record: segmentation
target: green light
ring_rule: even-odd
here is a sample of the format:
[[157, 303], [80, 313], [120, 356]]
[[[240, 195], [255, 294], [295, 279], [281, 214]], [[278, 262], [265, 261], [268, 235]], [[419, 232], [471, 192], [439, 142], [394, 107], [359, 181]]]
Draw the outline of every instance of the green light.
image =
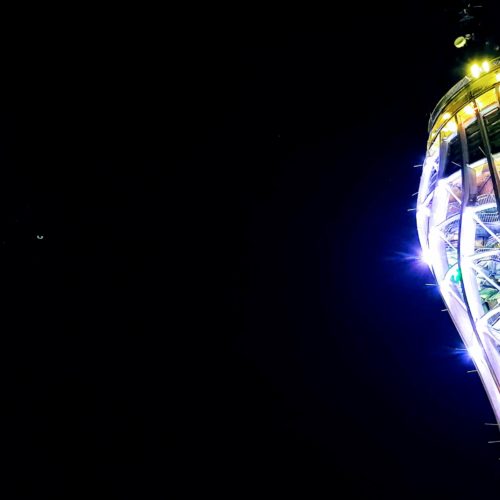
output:
[[461, 269], [457, 266], [455, 270], [455, 273], [450, 276], [450, 279], [453, 283], [458, 284], [462, 280], [462, 276]]

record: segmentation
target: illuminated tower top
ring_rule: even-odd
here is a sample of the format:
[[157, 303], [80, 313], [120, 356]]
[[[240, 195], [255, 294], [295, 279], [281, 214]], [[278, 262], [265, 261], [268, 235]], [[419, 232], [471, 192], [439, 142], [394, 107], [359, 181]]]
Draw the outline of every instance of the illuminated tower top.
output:
[[417, 203], [417, 226], [424, 257], [434, 275], [447, 308], [475, 364], [492, 405], [496, 418], [500, 422], [500, 178], [500, 58], [489, 61], [485, 59], [472, 61], [469, 67], [469, 74], [448, 91], [438, 103], [430, 117], [427, 152], [423, 167]]

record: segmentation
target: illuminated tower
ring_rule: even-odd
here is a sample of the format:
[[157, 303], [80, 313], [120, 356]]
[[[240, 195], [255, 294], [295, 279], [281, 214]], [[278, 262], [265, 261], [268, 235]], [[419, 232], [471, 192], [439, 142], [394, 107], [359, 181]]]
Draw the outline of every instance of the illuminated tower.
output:
[[477, 368], [499, 424], [500, 418], [500, 139], [500, 58], [489, 61], [478, 61], [470, 67], [470, 74], [457, 83], [439, 102], [430, 117], [428, 145], [419, 188], [416, 217], [419, 237], [424, 258], [434, 275], [447, 308]]

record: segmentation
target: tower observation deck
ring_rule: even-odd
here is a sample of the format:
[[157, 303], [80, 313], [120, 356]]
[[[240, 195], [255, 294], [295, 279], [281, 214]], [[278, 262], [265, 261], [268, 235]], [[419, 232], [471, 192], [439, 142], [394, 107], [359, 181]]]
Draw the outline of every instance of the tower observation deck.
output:
[[446, 93], [430, 116], [428, 144], [419, 187], [416, 216], [418, 232], [424, 259], [428, 264], [435, 278], [446, 306], [475, 365], [485, 388], [497, 420], [500, 425], [500, 184], [500, 58], [489, 61], [479, 61], [471, 67], [471, 75], [465, 77]]

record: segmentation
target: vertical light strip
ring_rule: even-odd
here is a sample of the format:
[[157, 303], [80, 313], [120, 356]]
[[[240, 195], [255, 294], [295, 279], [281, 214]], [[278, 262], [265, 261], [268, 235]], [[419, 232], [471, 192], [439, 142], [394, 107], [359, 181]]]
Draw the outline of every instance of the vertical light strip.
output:
[[[465, 258], [474, 253], [476, 225], [473, 215], [468, 207], [476, 205], [477, 193], [475, 187], [474, 171], [469, 166], [469, 153], [465, 130], [462, 123], [458, 122], [458, 132], [462, 154], [462, 201], [459, 224], [458, 262], [462, 277], [461, 285], [465, 303], [469, 312], [470, 321], [475, 334], [477, 335], [475, 325], [476, 315], [481, 312], [478, 309], [478, 303], [481, 304], [477, 282], [474, 271]], [[475, 315], [471, 312], [471, 303], [474, 304], [474, 309]]]
[[474, 207], [477, 197], [475, 186], [474, 171], [469, 168], [469, 154], [466, 134], [462, 123], [458, 123], [458, 132], [461, 144], [463, 164], [462, 173], [462, 201], [459, 228], [458, 257], [458, 263], [462, 276], [461, 285], [468, 316], [473, 334], [470, 344], [466, 344], [468, 348], [474, 348], [476, 354], [474, 360], [479, 369], [479, 360], [486, 364], [497, 386], [496, 376], [487, 358], [483, 353], [482, 358], [477, 353], [482, 353], [484, 349], [481, 337], [478, 332], [476, 322], [483, 314], [481, 300], [475, 272], [467, 258], [473, 254], [475, 249], [475, 243], [476, 223], [473, 217], [474, 213]]

